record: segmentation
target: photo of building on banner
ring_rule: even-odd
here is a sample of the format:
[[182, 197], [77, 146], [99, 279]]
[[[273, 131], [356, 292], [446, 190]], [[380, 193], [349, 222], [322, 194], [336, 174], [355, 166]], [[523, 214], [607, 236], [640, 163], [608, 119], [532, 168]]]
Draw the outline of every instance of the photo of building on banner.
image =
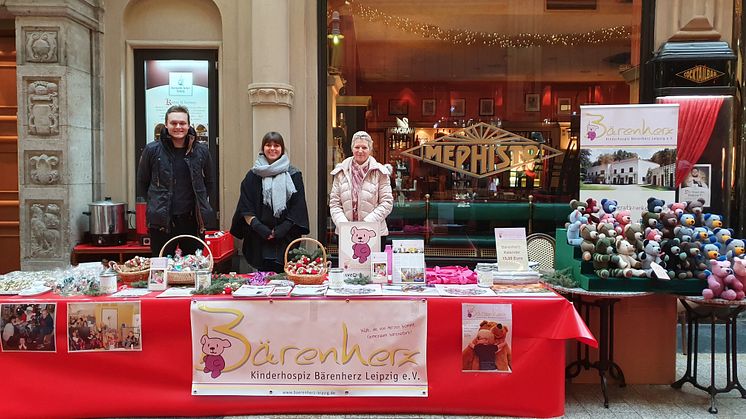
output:
[[675, 201], [676, 193], [675, 177], [676, 171], [678, 120], [678, 104], [673, 104], [581, 106], [580, 135], [580, 201], [593, 198], [600, 202], [603, 198], [617, 200], [619, 210], [629, 210], [636, 214], [646, 209], [647, 199], [652, 196], [670, 202]]
[[464, 303], [462, 307], [462, 371], [497, 372], [507, 373], [512, 372], [512, 306], [508, 304], [470, 304]]
[[274, 300], [200, 301], [191, 305], [192, 345], [192, 395], [320, 396], [377, 396], [428, 397], [427, 356], [427, 304], [424, 299], [395, 301], [375, 300]]

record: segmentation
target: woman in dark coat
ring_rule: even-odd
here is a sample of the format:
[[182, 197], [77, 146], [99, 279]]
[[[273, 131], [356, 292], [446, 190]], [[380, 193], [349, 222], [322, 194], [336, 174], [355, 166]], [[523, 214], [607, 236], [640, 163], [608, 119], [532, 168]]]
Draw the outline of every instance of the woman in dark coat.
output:
[[276, 132], [269, 132], [262, 138], [262, 150], [259, 154], [253, 168], [247, 173], [241, 184], [240, 198], [233, 218], [230, 232], [236, 237], [243, 240], [242, 251], [248, 263], [257, 270], [280, 272], [284, 270], [284, 255], [287, 245], [294, 240], [310, 232], [304, 188], [301, 171], [290, 165], [282, 136]]

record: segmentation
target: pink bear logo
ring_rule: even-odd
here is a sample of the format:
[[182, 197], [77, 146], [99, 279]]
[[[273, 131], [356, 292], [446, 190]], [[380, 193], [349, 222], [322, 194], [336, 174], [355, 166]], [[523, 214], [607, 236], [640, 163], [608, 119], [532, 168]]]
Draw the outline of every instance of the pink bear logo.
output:
[[377, 236], [375, 231], [362, 228], [358, 228], [353, 226], [351, 232], [353, 254], [352, 258], [358, 260], [361, 264], [366, 262], [370, 256], [372, 251], [368, 243], [371, 238]]
[[218, 338], [211, 338], [206, 334], [201, 337], [202, 351], [205, 354], [204, 361], [205, 366], [203, 371], [206, 373], [211, 373], [211, 377], [214, 379], [219, 377], [225, 367], [225, 361], [222, 354], [226, 348], [231, 346], [230, 340]]

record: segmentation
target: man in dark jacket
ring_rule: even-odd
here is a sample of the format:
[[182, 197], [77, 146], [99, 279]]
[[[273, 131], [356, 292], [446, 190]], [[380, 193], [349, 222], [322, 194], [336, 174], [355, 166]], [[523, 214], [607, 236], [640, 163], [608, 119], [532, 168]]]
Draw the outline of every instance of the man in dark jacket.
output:
[[[190, 125], [188, 109], [183, 106], [175, 105], [166, 110], [165, 127], [161, 132], [160, 140], [149, 143], [144, 149], [139, 162], [137, 177], [139, 193], [146, 194], [147, 210], [146, 217], [151, 238], [151, 254], [157, 257], [164, 245], [172, 238], [178, 235], [189, 235], [203, 238], [205, 230], [215, 225], [215, 213], [209, 202], [209, 196], [214, 186], [212, 175], [212, 160], [207, 145], [196, 141], [196, 133]], [[182, 239], [174, 242], [164, 251], [164, 255], [172, 254], [178, 243], [184, 255], [194, 253], [201, 245], [194, 239]]]

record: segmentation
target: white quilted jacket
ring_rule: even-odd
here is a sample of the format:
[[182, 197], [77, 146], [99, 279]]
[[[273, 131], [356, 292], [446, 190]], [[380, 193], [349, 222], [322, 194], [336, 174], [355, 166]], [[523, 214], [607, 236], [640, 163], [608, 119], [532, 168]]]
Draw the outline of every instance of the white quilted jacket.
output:
[[[379, 222], [379, 235], [388, 235], [388, 230], [385, 220], [393, 208], [393, 196], [390, 181], [391, 169], [389, 165], [381, 165], [371, 155], [369, 169], [363, 181], [358, 202], [358, 213], [360, 221], [373, 222]], [[350, 166], [353, 162], [353, 157], [349, 157], [343, 161], [339, 163], [331, 173], [333, 177], [333, 184], [330, 196], [330, 214], [336, 227], [335, 231], [338, 235], [338, 227], [340, 223], [350, 221], [352, 217], [352, 197], [351, 193], [352, 185]]]

